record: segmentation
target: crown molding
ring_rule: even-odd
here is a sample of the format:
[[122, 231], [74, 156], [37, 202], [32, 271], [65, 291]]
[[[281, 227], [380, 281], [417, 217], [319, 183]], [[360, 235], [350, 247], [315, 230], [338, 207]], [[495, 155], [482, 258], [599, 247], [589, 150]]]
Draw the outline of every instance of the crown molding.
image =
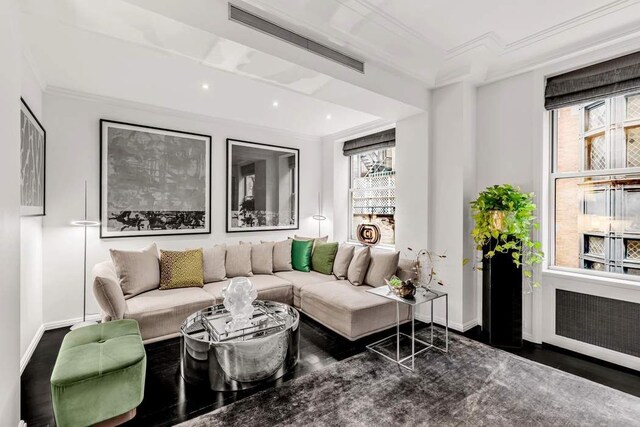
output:
[[175, 116], [175, 117], [224, 126], [249, 128], [258, 131], [266, 131], [271, 133], [304, 141], [313, 142], [320, 142], [324, 136], [302, 133], [244, 122], [236, 120], [222, 118], [165, 107], [134, 101], [94, 94], [56, 86], [48, 86], [46, 92], [48, 94], [106, 104], [160, 114]]

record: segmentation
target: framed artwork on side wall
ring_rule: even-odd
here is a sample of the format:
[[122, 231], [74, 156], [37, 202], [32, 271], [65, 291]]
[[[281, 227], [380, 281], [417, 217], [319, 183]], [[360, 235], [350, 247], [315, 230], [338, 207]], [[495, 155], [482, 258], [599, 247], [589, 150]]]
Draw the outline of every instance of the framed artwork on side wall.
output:
[[20, 131], [21, 143], [21, 208], [20, 212], [22, 216], [41, 216], [45, 215], [45, 175], [46, 153], [46, 131], [27, 104], [21, 97]]
[[100, 184], [100, 197], [101, 238], [164, 235], [211, 234], [211, 136], [102, 119], [100, 123], [100, 147], [101, 151]]
[[227, 139], [227, 232], [265, 231], [280, 230], [293, 230], [299, 228], [299, 153], [298, 149], [231, 139]]

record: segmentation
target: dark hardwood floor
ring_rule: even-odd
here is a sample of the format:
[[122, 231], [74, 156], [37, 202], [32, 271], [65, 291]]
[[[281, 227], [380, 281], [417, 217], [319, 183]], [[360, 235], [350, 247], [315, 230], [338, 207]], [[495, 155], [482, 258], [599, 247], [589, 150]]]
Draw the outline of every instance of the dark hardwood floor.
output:
[[[138, 414], [127, 426], [168, 426], [195, 417], [253, 394], [263, 389], [277, 386], [292, 379], [320, 369], [364, 351], [366, 345], [388, 335], [390, 330], [355, 342], [351, 342], [335, 334], [316, 322], [303, 315], [301, 325], [300, 360], [294, 371], [274, 383], [266, 384], [262, 387], [240, 392], [226, 393], [216, 392], [187, 384], [181, 379], [179, 372], [179, 338], [146, 345], [148, 364], [144, 400], [138, 408]], [[29, 426], [55, 426], [51, 403], [49, 380], [61, 342], [68, 328], [46, 331], [22, 376], [21, 393], [21, 415]], [[523, 349], [505, 349], [526, 358], [568, 372], [640, 397], [640, 374], [635, 371], [598, 361], [557, 348], [526, 343]], [[471, 338], [481, 340], [478, 327], [464, 334]], [[426, 327], [422, 322], [416, 322], [416, 329]]]

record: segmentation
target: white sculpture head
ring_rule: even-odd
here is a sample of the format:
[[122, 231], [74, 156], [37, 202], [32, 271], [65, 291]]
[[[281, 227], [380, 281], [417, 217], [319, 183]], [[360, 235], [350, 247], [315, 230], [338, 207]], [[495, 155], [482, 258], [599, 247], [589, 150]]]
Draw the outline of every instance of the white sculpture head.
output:
[[257, 293], [249, 279], [245, 277], [236, 277], [231, 279], [230, 284], [221, 292], [224, 299], [223, 306], [230, 312], [232, 319], [225, 327], [226, 331], [229, 332], [247, 327], [250, 323], [250, 319], [253, 312], [252, 302], [257, 298]]

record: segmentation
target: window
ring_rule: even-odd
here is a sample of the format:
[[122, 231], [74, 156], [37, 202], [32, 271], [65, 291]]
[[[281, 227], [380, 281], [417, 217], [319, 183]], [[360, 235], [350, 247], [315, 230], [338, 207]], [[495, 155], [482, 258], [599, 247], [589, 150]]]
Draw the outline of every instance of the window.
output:
[[610, 98], [596, 102], [558, 109], [552, 112], [553, 134], [553, 160], [551, 178], [551, 191], [554, 197], [553, 265], [557, 266], [636, 276], [640, 275], [640, 94], [634, 93]]
[[384, 148], [350, 156], [350, 240], [357, 241], [356, 232], [358, 225], [364, 223], [374, 223], [381, 229], [381, 245], [395, 245], [395, 183], [396, 179], [395, 172], [395, 148]]

